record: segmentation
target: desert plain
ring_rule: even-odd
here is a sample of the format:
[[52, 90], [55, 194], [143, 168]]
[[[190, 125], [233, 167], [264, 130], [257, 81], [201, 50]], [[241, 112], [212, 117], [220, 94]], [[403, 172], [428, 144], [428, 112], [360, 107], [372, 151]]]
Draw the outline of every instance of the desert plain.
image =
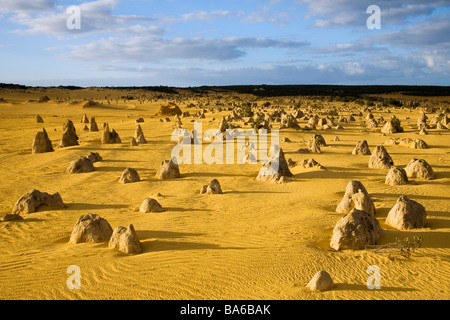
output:
[[[0, 169], [0, 217], [10, 213], [17, 199], [32, 190], [60, 194], [65, 206], [61, 209], [41, 207], [35, 212], [22, 215], [22, 220], [0, 222], [0, 299], [95, 299], [119, 299], [186, 300], [192, 299], [285, 300], [335, 299], [370, 300], [449, 299], [450, 292], [450, 129], [437, 129], [430, 123], [427, 135], [419, 135], [417, 121], [423, 112], [431, 119], [450, 107], [450, 97], [428, 97], [397, 95], [377, 95], [373, 105], [310, 96], [270, 97], [228, 92], [199, 92], [185, 90], [178, 94], [135, 89], [93, 88], [33, 88], [19, 89], [3, 88], [0, 92]], [[218, 128], [222, 118], [230, 115], [232, 110], [249, 101], [256, 110], [268, 114], [281, 109], [289, 114], [298, 109], [305, 115], [333, 118], [335, 125], [342, 124], [342, 129], [331, 128], [324, 130], [319, 124], [314, 131], [305, 129], [308, 120], [297, 118], [300, 128], [280, 129], [280, 145], [286, 157], [298, 163], [305, 159], [315, 159], [325, 169], [290, 166], [293, 177], [283, 184], [255, 180], [263, 164], [179, 164], [181, 178], [160, 180], [154, 177], [162, 162], [170, 159], [175, 142], [170, 139], [176, 123], [172, 115], [156, 115], [160, 107], [172, 103], [191, 115], [181, 117], [182, 126], [190, 132], [194, 126], [192, 120], [202, 121], [204, 131]], [[335, 212], [350, 180], [361, 181], [375, 204], [377, 218], [384, 232], [376, 244], [381, 246], [406, 238], [421, 237], [424, 243], [408, 257], [384, 254], [373, 249], [351, 250], [335, 250], [329, 246], [334, 226], [345, 214]], [[94, 213], [107, 220], [112, 227], [133, 225], [142, 247], [142, 253], [127, 254], [108, 247], [108, 242], [69, 244], [72, 230], [79, 217], [87, 213]], [[365, 139], [370, 149], [383, 145], [396, 165], [404, 168], [412, 158], [424, 159], [432, 166], [434, 174], [431, 180], [410, 179], [406, 185], [391, 186], [384, 183], [389, 169], [368, 168], [369, 156], [351, 154], [357, 142]], [[425, 227], [400, 231], [385, 223], [388, 213], [402, 194], [418, 202], [427, 210]], [[65, 173], [70, 161], [97, 151], [104, 160], [94, 163], [94, 172], [74, 174]], [[381, 134], [382, 123], [376, 128], [366, 128], [368, 112], [387, 121], [394, 114], [401, 122], [404, 132]], [[314, 293], [305, 286], [320, 269], [328, 272], [336, 285], [332, 290]], [[54, 152], [31, 154], [33, 139], [44, 127], [52, 143]], [[63, 133], [63, 125], [69, 118], [75, 126], [79, 145], [57, 148]], [[320, 153], [299, 153], [313, 134], [321, 134], [326, 141]], [[425, 140], [428, 149], [415, 149], [399, 144], [384, 144], [390, 137], [398, 142], [405, 138]], [[68, 266], [77, 265], [81, 273], [80, 289], [68, 289]], [[380, 289], [369, 289], [367, 267], [377, 265], [381, 272]], [[101, 143], [103, 122], [118, 133], [122, 142], [110, 144]], [[142, 201], [149, 197], [158, 200], [164, 212], [143, 213], [139, 211]], [[138, 171], [141, 181], [127, 184], [118, 183], [118, 179], [127, 166]], [[200, 188], [214, 178], [220, 182], [223, 194], [200, 194]], [[135, 132], [138, 117], [147, 142], [131, 148], [130, 142]], [[96, 118], [100, 132], [84, 130], [83, 115]], [[228, 122], [245, 129], [252, 128], [245, 118]], [[354, 114], [355, 121], [340, 123], [337, 118]], [[403, 106], [382, 104], [391, 98], [403, 102]], [[275, 119], [270, 124], [277, 130], [280, 122]], [[43, 118], [43, 124], [36, 121], [37, 113]], [[204, 111], [204, 118], [192, 116]], [[90, 99], [98, 104], [86, 105]], [[50, 99], [39, 102], [44, 95]]]

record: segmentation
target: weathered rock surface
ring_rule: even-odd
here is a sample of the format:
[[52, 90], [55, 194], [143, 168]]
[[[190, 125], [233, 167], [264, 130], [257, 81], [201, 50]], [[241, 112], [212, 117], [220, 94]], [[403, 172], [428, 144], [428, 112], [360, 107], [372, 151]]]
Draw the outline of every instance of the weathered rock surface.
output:
[[52, 195], [34, 189], [26, 194], [20, 197], [13, 207], [12, 213], [15, 214], [30, 213], [35, 212], [38, 207], [45, 205], [51, 208], [61, 209], [65, 208], [61, 197], [59, 193], [56, 193]]
[[51, 140], [49, 138], [47, 133], [45, 129], [44, 128], [42, 132], [38, 132], [35, 137], [32, 146], [32, 153], [34, 154], [41, 153], [50, 152], [54, 151]]
[[421, 159], [412, 159], [407, 165], [405, 170], [408, 178], [415, 178], [423, 180], [429, 180], [433, 178], [434, 173], [432, 168], [425, 160]]
[[170, 160], [166, 160], [162, 162], [161, 166], [157, 172], [155, 176], [158, 179], [169, 179], [178, 178], [180, 177], [180, 173], [178, 165], [172, 159]]
[[77, 159], [71, 162], [69, 166], [66, 170], [67, 173], [72, 173], [70, 174], [77, 173], [86, 173], [94, 171], [94, 168], [93, 163], [89, 158], [82, 156]]
[[[375, 206], [363, 184], [360, 181], [352, 180], [347, 185], [345, 193], [343, 198], [336, 208], [336, 213], [347, 213], [351, 211], [355, 207], [356, 203], [355, 204], [355, 199], [357, 199], [358, 207], [359, 210], [363, 210], [375, 216]], [[364, 198], [360, 193], [365, 194]], [[358, 196], [354, 197], [358, 194]]]
[[113, 232], [110, 239], [108, 244], [109, 248], [117, 249], [122, 252], [127, 254], [136, 253], [142, 253], [142, 247], [134, 228], [132, 224], [127, 228], [120, 226], [116, 227]]
[[76, 223], [71, 234], [70, 238], [69, 243], [75, 244], [79, 243], [88, 242], [96, 243], [109, 241], [113, 231], [109, 223], [103, 218], [96, 214], [88, 213], [81, 216]]
[[354, 209], [338, 221], [333, 230], [333, 235], [330, 243], [330, 247], [336, 250], [349, 249], [356, 250], [365, 249], [365, 245], [374, 245], [382, 237], [383, 232], [377, 219], [372, 215], [364, 211]]
[[219, 182], [217, 179], [212, 179], [208, 184], [203, 186], [200, 192], [202, 194], [221, 194], [223, 193]]
[[369, 160], [369, 165], [368, 163], [369, 168], [388, 169], [394, 165], [394, 163], [384, 146], [377, 146], [374, 150]]
[[155, 212], [163, 212], [164, 210], [162, 206], [156, 200], [151, 198], [146, 198], [141, 205], [140, 210], [140, 212], [144, 213]]
[[402, 194], [397, 201], [396, 205], [390, 210], [386, 219], [386, 223], [400, 230], [404, 230], [417, 228], [421, 228], [425, 226], [426, 218], [426, 212], [424, 207], [419, 203], [413, 200], [411, 200], [406, 196]]
[[124, 184], [129, 183], [139, 182], [140, 181], [140, 177], [138, 173], [135, 169], [129, 167], [124, 170], [119, 179], [119, 182]]
[[330, 275], [325, 271], [318, 271], [314, 276], [309, 282], [306, 286], [312, 291], [326, 291], [332, 289], [335, 285]]

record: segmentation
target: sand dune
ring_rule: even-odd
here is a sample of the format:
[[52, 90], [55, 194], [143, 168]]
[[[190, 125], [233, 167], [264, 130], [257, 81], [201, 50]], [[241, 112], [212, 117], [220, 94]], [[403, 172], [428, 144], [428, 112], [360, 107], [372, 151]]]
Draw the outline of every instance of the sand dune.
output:
[[[60, 210], [41, 208], [37, 212], [25, 215], [22, 221], [0, 222], [0, 299], [343, 299], [448, 299], [450, 292], [450, 131], [429, 129], [429, 135], [419, 137], [417, 127], [419, 112], [403, 109], [391, 110], [402, 122], [405, 132], [382, 136], [379, 130], [360, 132], [365, 127], [360, 120], [343, 124], [344, 130], [307, 131], [288, 129], [280, 130], [280, 138], [287, 137], [293, 142], [280, 144], [287, 158], [298, 161], [312, 157], [327, 169], [293, 167], [293, 182], [277, 184], [255, 181], [261, 164], [230, 165], [180, 164], [181, 179], [157, 180], [155, 175], [162, 161], [167, 160], [175, 143], [170, 140], [175, 122], [159, 122], [160, 117], [154, 115], [164, 101], [133, 102], [113, 101], [110, 108], [81, 108], [81, 104], [59, 103], [53, 100], [46, 103], [26, 103], [29, 98], [14, 92], [6, 92], [2, 94], [7, 102], [0, 105], [0, 177], [0, 216], [9, 213], [19, 197], [33, 189], [51, 193], [59, 192], [66, 206]], [[332, 228], [343, 215], [334, 212], [350, 180], [361, 180], [374, 201], [378, 219], [385, 233], [378, 244], [394, 242], [396, 238], [422, 236], [424, 245], [408, 259], [393, 260], [372, 250], [345, 250], [337, 252], [329, 247]], [[79, 217], [87, 212], [95, 213], [108, 220], [113, 228], [133, 224], [143, 249], [141, 254], [127, 255], [108, 248], [107, 243], [68, 244], [72, 228]], [[424, 158], [434, 169], [434, 179], [425, 181], [413, 179], [408, 185], [389, 186], [384, 183], [388, 170], [368, 168], [369, 156], [351, 154], [358, 140], [367, 140], [370, 150], [383, 144], [397, 166], [405, 167], [412, 158]], [[427, 228], [401, 232], [384, 224], [388, 212], [403, 193], [422, 204], [427, 210]], [[44, 128], [55, 147], [61, 138], [63, 124], [68, 118], [74, 122], [80, 145], [66, 148], [56, 148], [54, 152], [31, 154], [31, 144], [36, 133]], [[94, 164], [95, 172], [68, 175], [65, 170], [71, 161], [97, 151], [104, 159]], [[312, 292], [305, 286], [318, 270], [327, 270], [337, 287], [321, 293]], [[296, 153], [315, 132], [321, 133], [327, 142], [318, 155]], [[388, 137], [422, 139], [429, 145], [429, 149], [412, 149], [399, 145], [384, 145]], [[381, 290], [368, 290], [366, 268], [375, 264], [381, 268]], [[66, 285], [69, 265], [78, 265], [81, 271], [81, 290], [69, 290]], [[122, 144], [100, 144], [103, 122], [120, 133]], [[84, 91], [78, 92], [58, 92], [61, 97], [70, 95], [72, 100], [104, 99], [105, 91]], [[139, 213], [139, 206], [146, 197], [154, 197], [166, 211], [158, 213]], [[129, 148], [139, 116], [145, 119], [141, 126], [148, 143]], [[121, 184], [117, 180], [126, 167], [137, 169], [141, 179], [138, 183]], [[199, 189], [213, 179], [219, 179], [223, 194], [202, 196]], [[206, 114], [202, 129], [216, 128], [227, 111]], [[80, 120], [85, 113], [96, 119], [101, 132], [84, 131]], [[184, 129], [192, 130], [191, 118], [182, 118]], [[389, 119], [390, 114], [373, 110], [374, 116]], [[40, 114], [45, 123], [36, 123], [36, 114]], [[184, 112], [190, 100], [179, 105]], [[201, 109], [195, 107], [188, 110], [193, 113]], [[331, 141], [338, 135], [341, 141]]]

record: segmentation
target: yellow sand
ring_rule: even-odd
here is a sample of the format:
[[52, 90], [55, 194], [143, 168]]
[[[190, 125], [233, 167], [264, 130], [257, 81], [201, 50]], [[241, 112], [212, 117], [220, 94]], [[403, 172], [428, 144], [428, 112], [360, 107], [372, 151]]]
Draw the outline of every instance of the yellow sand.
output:
[[[107, 94], [119, 97], [128, 93], [103, 90], [86, 89], [74, 91], [56, 90], [44, 92], [30, 89], [28, 93], [4, 90], [0, 94], [9, 102], [0, 104], [0, 216], [10, 212], [17, 199], [34, 188], [49, 193], [59, 192], [67, 208], [62, 210], [44, 208], [25, 216], [23, 221], [0, 222], [0, 299], [340, 299], [449, 299], [450, 292], [450, 132], [430, 129], [428, 136], [419, 136], [416, 127], [419, 111], [392, 110], [402, 121], [406, 133], [390, 135], [394, 137], [422, 138], [431, 147], [426, 150], [415, 150], [402, 146], [386, 146], [396, 165], [404, 167], [413, 157], [424, 158], [435, 170], [435, 179], [428, 181], [416, 181], [407, 185], [393, 187], [383, 184], [388, 170], [368, 169], [368, 156], [355, 156], [350, 153], [358, 140], [366, 139], [371, 150], [389, 139], [378, 132], [361, 132], [361, 122], [343, 123], [344, 130], [319, 131], [329, 144], [319, 154], [296, 154], [313, 133], [289, 129], [281, 131], [280, 138], [289, 137], [293, 143], [280, 143], [287, 157], [297, 161], [313, 157], [328, 170], [293, 168], [294, 181], [284, 184], [261, 183], [255, 180], [261, 165], [180, 165], [182, 179], [156, 181], [154, 176], [162, 161], [168, 159], [175, 143], [170, 141], [174, 122], [158, 122], [160, 117], [152, 116], [167, 99], [141, 104], [137, 101], [113, 101], [109, 107], [81, 109], [83, 98], [104, 99]], [[360, 180], [374, 199], [378, 218], [384, 230], [380, 244], [394, 242], [396, 237], [402, 238], [418, 235], [424, 239], [423, 246], [408, 259], [391, 260], [385, 255], [369, 250], [335, 252], [328, 247], [332, 229], [342, 215], [334, 211], [350, 180]], [[112, 227], [134, 225], [143, 247], [143, 254], [126, 255], [107, 247], [107, 243], [68, 245], [72, 228], [79, 217], [87, 212], [95, 213], [108, 220]], [[428, 228], [411, 231], [398, 231], [383, 224], [388, 212], [403, 194], [421, 203], [427, 210]], [[45, 127], [54, 146], [61, 140], [63, 122], [70, 118], [76, 127], [80, 145], [42, 154], [31, 154], [31, 144], [36, 133]], [[120, 134], [123, 144], [100, 145], [101, 132], [85, 132], [80, 121], [84, 113], [96, 118], [100, 131], [105, 121]], [[71, 161], [92, 151], [100, 153], [104, 161], [95, 163], [95, 172], [71, 175], [63, 172]], [[333, 291], [315, 293], [304, 287], [318, 270], [326, 270], [337, 285]], [[166, 210], [161, 213], [142, 214], [137, 210], [146, 197], [155, 197]], [[381, 268], [381, 290], [369, 290], [366, 284], [370, 264]], [[81, 290], [69, 290], [66, 285], [70, 264], [81, 268]], [[128, 146], [135, 129], [138, 116], [146, 120], [140, 124], [149, 143], [132, 148]], [[123, 185], [116, 181], [126, 167], [135, 168], [141, 176], [142, 182]], [[214, 177], [220, 181], [224, 195], [200, 195], [199, 190]], [[224, 112], [206, 115], [202, 129], [216, 128]], [[27, 103], [27, 99], [37, 99], [46, 93], [54, 100], [47, 103]], [[81, 104], [55, 103], [56, 95], [78, 100]], [[193, 124], [188, 121], [197, 118], [182, 118], [185, 128], [192, 130]], [[183, 111], [196, 112], [198, 108], [186, 109], [187, 102], [179, 104]], [[374, 111], [374, 115], [389, 118], [391, 114]], [[46, 123], [36, 124], [37, 112]], [[339, 142], [331, 141], [337, 134]]]

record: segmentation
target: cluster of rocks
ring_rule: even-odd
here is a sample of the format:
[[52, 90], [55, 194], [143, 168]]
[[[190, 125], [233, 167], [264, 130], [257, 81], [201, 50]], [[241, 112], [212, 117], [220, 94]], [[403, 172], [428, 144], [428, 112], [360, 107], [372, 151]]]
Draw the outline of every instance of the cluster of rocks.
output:
[[12, 214], [16, 214], [18, 215], [23, 214], [27, 214], [35, 212], [41, 206], [46, 206], [52, 208], [61, 209], [65, 208], [64, 204], [61, 197], [59, 193], [51, 194], [45, 192], [41, 192], [35, 189], [33, 189], [28, 193], [20, 197], [15, 204], [12, 210]]
[[201, 191], [200, 189], [200, 194], [222, 194], [223, 192], [221, 188], [221, 186], [218, 180], [217, 179], [213, 179], [206, 185], [202, 186]]
[[326, 170], [326, 168], [324, 167], [314, 159], [303, 159], [303, 160], [299, 162], [293, 161], [293, 160], [289, 158], [287, 162], [289, 167], [302, 166], [300, 167], [307, 168], [315, 168], [323, 170]]
[[140, 125], [141, 124], [138, 124], [135, 130], [134, 136], [133, 136], [131, 141], [130, 142], [130, 146], [137, 146], [140, 144], [147, 144], [147, 141], [145, 137], [142, 129]]
[[[382, 236], [383, 231], [379, 222], [375, 217], [375, 207], [373, 201], [360, 181], [350, 181], [347, 186], [345, 194], [343, 198], [336, 208], [336, 212], [346, 214], [335, 225], [330, 243], [330, 247], [336, 250], [348, 249], [357, 250], [365, 249], [367, 245], [375, 245]], [[398, 199], [396, 204], [390, 211], [386, 219], [387, 224], [399, 230], [421, 228], [425, 226], [426, 218], [426, 211], [422, 205], [402, 194]]]
[[142, 246], [138, 238], [135, 229], [131, 223], [128, 228], [121, 226], [116, 227], [114, 231], [106, 219], [102, 218], [98, 214], [87, 213], [80, 217], [75, 224], [70, 237], [69, 243], [74, 244], [87, 242], [94, 243], [108, 242], [109, 248], [116, 249], [126, 254], [135, 253], [142, 253]]
[[104, 123], [103, 128], [103, 132], [101, 142], [103, 144], [109, 144], [120, 143], [122, 142], [119, 136], [115, 130], [113, 128], [112, 131], [110, 131], [108, 123]]
[[269, 159], [264, 163], [257, 176], [255, 180], [261, 181], [282, 183], [286, 182], [287, 179], [292, 177], [293, 175], [290, 170], [283, 151], [278, 145], [275, 145], [270, 148], [269, 153]]

